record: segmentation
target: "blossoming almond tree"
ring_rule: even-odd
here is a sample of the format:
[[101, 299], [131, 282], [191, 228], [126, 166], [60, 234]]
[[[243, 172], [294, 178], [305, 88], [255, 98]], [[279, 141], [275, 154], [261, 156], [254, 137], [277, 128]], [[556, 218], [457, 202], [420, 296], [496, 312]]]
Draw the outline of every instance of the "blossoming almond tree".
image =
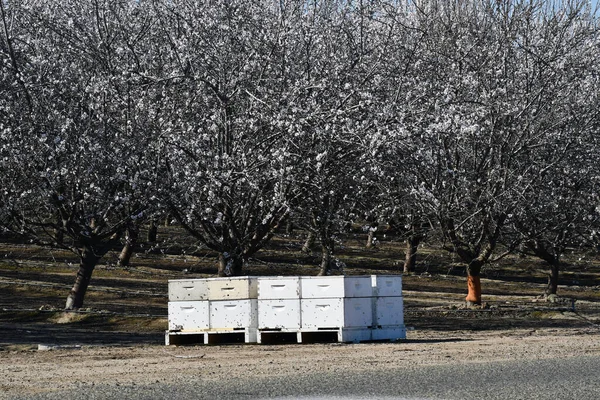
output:
[[291, 37], [298, 48], [293, 57], [294, 92], [299, 94], [288, 115], [294, 150], [299, 156], [297, 171], [294, 175], [294, 185], [298, 194], [294, 209], [295, 223], [321, 242], [321, 262], [319, 274], [324, 275], [342, 264], [334, 255], [336, 237], [354, 218], [365, 187], [363, 143], [368, 141], [369, 134], [376, 130], [374, 122], [374, 106], [370, 86], [376, 81], [379, 64], [383, 58], [383, 38], [390, 32], [372, 16], [380, 10], [374, 2], [360, 2], [344, 4], [334, 1], [326, 1], [317, 3], [308, 2], [301, 13], [293, 20], [294, 28]]
[[[504, 229], [530, 188], [531, 156], [556, 135], [557, 129], [573, 120], [566, 117], [571, 94], [579, 90], [577, 69], [564, 68], [564, 60], [573, 58], [573, 52], [580, 52], [586, 48], [578, 43], [579, 37], [589, 37], [594, 34], [584, 2], [575, 2], [554, 7], [544, 2], [415, 2], [415, 15], [410, 22], [415, 32], [422, 32], [419, 57], [420, 71], [414, 71], [415, 82], [407, 92], [405, 107], [399, 106], [406, 134], [404, 140], [396, 134], [390, 136], [397, 146], [404, 147], [405, 164], [409, 169], [408, 176], [416, 178], [410, 192], [415, 198], [414, 204], [425, 206], [425, 215], [435, 213], [448, 249], [457, 255], [467, 266], [469, 292], [467, 302], [481, 304], [480, 272], [484, 264], [492, 260]], [[589, 53], [577, 53], [587, 58]], [[515, 243], [509, 243], [509, 252]]]
[[600, 174], [596, 160], [600, 143], [598, 137], [600, 75], [598, 68], [600, 60], [597, 29], [590, 14], [574, 12], [557, 17], [553, 29], [561, 34], [547, 35], [546, 44], [545, 58], [553, 61], [548, 67], [558, 65], [548, 73], [553, 78], [546, 81], [547, 90], [554, 93], [552, 115], [547, 116], [549, 123], [543, 139], [537, 149], [529, 154], [529, 169], [525, 180], [528, 186], [523, 193], [523, 200], [515, 211], [511, 226], [523, 241], [522, 250], [545, 261], [549, 267], [546, 295], [557, 294], [562, 258], [569, 248], [577, 248], [586, 245], [586, 238], [598, 224], [598, 189]]
[[290, 185], [287, 178], [294, 166], [290, 158], [285, 125], [279, 115], [285, 112], [287, 63], [286, 34], [286, 10], [268, 2], [193, 3], [175, 1], [159, 5], [158, 11], [161, 16], [158, 28], [169, 45], [166, 55], [173, 77], [169, 97], [165, 99], [172, 111], [163, 128], [165, 143], [163, 161], [165, 186], [159, 192], [159, 198], [185, 229], [207, 247], [219, 253], [218, 275], [240, 275], [247, 259], [266, 244], [289, 211]]
[[[143, 60], [137, 58], [147, 52], [147, 27], [142, 23], [145, 17], [139, 15], [138, 4], [133, 2], [79, 1], [59, 2], [2, 2], [3, 29], [3, 58], [10, 60], [3, 89], [8, 93], [0, 100], [2, 112], [8, 117], [2, 124], [2, 169], [3, 191], [1, 197], [2, 214], [9, 217], [5, 228], [24, 236], [34, 243], [60, 245], [73, 251], [81, 258], [76, 280], [66, 302], [66, 309], [81, 308], [95, 265], [118, 241], [119, 237], [133, 221], [143, 218], [148, 207], [147, 193], [152, 181], [153, 166], [147, 156], [153, 144], [152, 112], [156, 109], [145, 103], [148, 87], [133, 80], [129, 71], [142, 68]], [[10, 79], [20, 83], [6, 86]]]

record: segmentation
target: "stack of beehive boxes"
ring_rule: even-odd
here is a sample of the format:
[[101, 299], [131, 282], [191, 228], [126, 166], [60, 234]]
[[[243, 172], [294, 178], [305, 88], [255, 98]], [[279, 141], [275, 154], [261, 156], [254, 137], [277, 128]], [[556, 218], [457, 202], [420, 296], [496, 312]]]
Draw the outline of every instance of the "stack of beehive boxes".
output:
[[244, 342], [249, 343], [256, 342], [257, 328], [257, 278], [251, 277], [237, 277], [233, 278], [213, 278], [205, 279], [169, 280], [169, 292], [168, 315], [169, 329], [166, 334], [166, 342], [167, 346], [171, 341], [178, 342], [185, 334], [189, 337], [193, 335], [200, 336], [205, 344], [211, 343], [211, 339], [226, 335], [230, 337], [232, 334], [241, 335]]
[[406, 335], [405, 331], [401, 276], [373, 276], [291, 277], [261, 277], [258, 281], [258, 343], [270, 335], [279, 335], [283, 333], [296, 333], [298, 342], [304, 341], [304, 337], [316, 339], [330, 333], [335, 335], [338, 342], [355, 342], [373, 340], [387, 340], [404, 339]]
[[393, 340], [406, 338], [406, 331], [404, 323], [404, 313], [402, 291], [402, 277], [390, 275], [372, 275], [373, 299], [374, 305], [373, 324], [371, 332], [371, 340]]
[[374, 300], [371, 276], [330, 276], [328, 277], [302, 277], [301, 284], [302, 334], [315, 331], [323, 333], [329, 331], [336, 333], [339, 342], [354, 342], [371, 340], [371, 331], [373, 324], [373, 314]]
[[175, 335], [204, 334], [204, 343], [211, 343], [211, 336], [243, 332], [245, 343], [263, 343], [265, 338], [284, 335], [293, 335], [294, 341], [303, 342], [308, 337], [317, 340], [328, 334], [341, 342], [355, 342], [373, 340], [392, 340], [405, 338], [401, 276], [383, 275], [365, 276], [293, 277], [261, 277], [221, 278], [169, 281], [169, 330], [166, 336], [167, 345]]
[[258, 277], [258, 327], [259, 331], [295, 331], [301, 328], [300, 277]]

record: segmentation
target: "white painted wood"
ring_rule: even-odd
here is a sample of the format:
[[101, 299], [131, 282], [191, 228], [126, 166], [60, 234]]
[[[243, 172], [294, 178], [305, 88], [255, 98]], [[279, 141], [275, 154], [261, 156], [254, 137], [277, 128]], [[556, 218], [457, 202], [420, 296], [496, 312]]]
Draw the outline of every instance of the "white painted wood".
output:
[[258, 279], [255, 277], [233, 277], [229, 278], [212, 278], [207, 280], [209, 296], [209, 300], [233, 300], [256, 299], [258, 295]]
[[210, 329], [241, 328], [256, 328], [258, 324], [257, 311], [257, 299], [247, 299], [243, 300], [229, 300], [209, 301]]
[[395, 297], [402, 296], [402, 275], [371, 275], [372, 281], [373, 292], [373, 296], [386, 297]]
[[304, 299], [301, 300], [301, 322], [302, 328], [331, 328], [354, 327], [362, 327], [366, 328], [372, 325], [373, 318], [372, 311], [372, 302], [371, 298], [338, 298]]
[[228, 277], [224, 278], [193, 279], [183, 280], [170, 280], [168, 284], [169, 286], [169, 301], [217, 300], [221, 300], [252, 299], [256, 299], [258, 294], [258, 279], [255, 277]]
[[187, 280], [169, 280], [168, 285], [169, 302], [182, 301], [186, 301], [209, 300], [209, 294], [206, 279], [189, 279]]
[[258, 277], [258, 299], [263, 299], [267, 300], [272, 299], [296, 299], [300, 298], [300, 277]]
[[301, 287], [300, 292], [303, 299], [319, 298], [370, 297], [373, 295], [371, 276], [329, 276], [325, 277], [301, 277], [300, 281]]
[[390, 325], [393, 326], [404, 326], [404, 316], [403, 297], [378, 297], [376, 300], [376, 316], [374, 326], [381, 326]]
[[176, 302], [168, 302], [168, 325], [169, 329], [174, 331], [178, 330], [183, 331], [188, 330], [192, 331], [205, 329], [209, 328], [209, 301], [180, 301]]
[[301, 326], [300, 299], [286, 299], [272, 300], [258, 299], [258, 329], [279, 329], [283, 328], [288, 329], [299, 329]]
[[368, 329], [358, 328], [359, 329], [351, 328], [341, 328], [338, 332], [338, 342], [347, 343], [357, 343], [365, 341], [369, 341], [372, 340], [372, 330]]

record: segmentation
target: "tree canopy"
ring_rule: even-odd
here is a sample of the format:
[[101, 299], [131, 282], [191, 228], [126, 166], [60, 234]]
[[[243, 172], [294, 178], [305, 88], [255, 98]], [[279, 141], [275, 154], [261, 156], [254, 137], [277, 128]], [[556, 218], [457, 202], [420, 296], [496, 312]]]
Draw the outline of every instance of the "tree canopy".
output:
[[70, 248], [81, 256], [81, 267], [67, 307], [80, 307], [95, 264], [128, 228], [160, 212], [168, 212], [195, 238], [220, 255], [218, 274], [242, 274], [246, 260], [266, 245], [285, 219], [315, 234], [322, 244], [322, 274], [332, 266], [335, 238], [350, 223], [366, 217], [395, 222], [412, 241], [432, 234], [465, 263], [473, 291], [467, 299], [480, 303], [479, 274], [484, 263], [520, 247], [557, 266], [566, 246], [586, 246], [598, 236], [600, 42], [597, 13], [587, 1], [500, 0], [357, 0], [205, 1], [117, 0], [53, 1], [7, 0], [0, 2], [0, 228], [37, 242]]

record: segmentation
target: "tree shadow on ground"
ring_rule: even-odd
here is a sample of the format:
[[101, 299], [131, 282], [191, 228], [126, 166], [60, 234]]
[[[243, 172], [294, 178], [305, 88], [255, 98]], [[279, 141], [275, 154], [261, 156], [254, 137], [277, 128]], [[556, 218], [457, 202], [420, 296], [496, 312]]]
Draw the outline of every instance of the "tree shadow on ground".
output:
[[530, 312], [516, 312], [512, 313], [508, 312], [459, 312], [455, 313], [433, 312], [430, 311], [426, 312], [406, 312], [405, 319], [406, 326], [413, 327], [417, 330], [448, 331], [462, 330], [485, 331], [520, 329], [568, 328], [573, 329], [578, 329], [590, 327], [590, 322], [583, 317], [579, 318], [574, 314], [574, 316], [561, 318], [558, 314], [547, 318], [532, 316]]

